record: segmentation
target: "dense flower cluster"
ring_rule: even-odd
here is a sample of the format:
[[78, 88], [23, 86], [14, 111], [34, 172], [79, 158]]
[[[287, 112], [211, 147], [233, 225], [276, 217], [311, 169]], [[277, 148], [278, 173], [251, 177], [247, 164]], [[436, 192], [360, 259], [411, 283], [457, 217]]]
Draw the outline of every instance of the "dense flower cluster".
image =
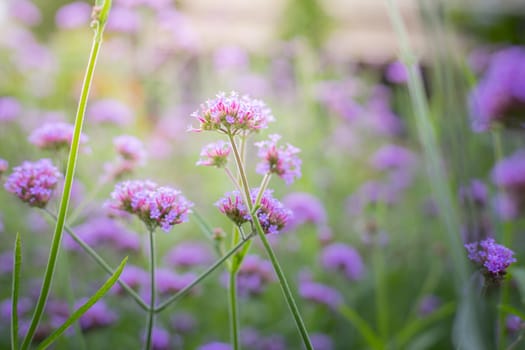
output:
[[[257, 211], [257, 215], [265, 234], [277, 233], [284, 228], [288, 220], [292, 215], [291, 211], [285, 207], [282, 203], [273, 197], [271, 190], [266, 190], [262, 196], [259, 209]], [[250, 214], [243, 201], [241, 194], [237, 191], [233, 191], [218, 201], [216, 205], [222, 213], [239, 226], [247, 222], [251, 222]], [[254, 203], [259, 190], [257, 187], [251, 191], [251, 197], [252, 203]]]
[[188, 220], [188, 215], [191, 211], [192, 204], [178, 191], [168, 187], [159, 187], [155, 182], [135, 180], [133, 181], [127, 181], [117, 184], [111, 195], [112, 200], [108, 203], [110, 207], [116, 209], [128, 212], [137, 216], [152, 230], [160, 226], [166, 232], [170, 230], [173, 225], [179, 224]]
[[259, 149], [258, 156], [261, 160], [256, 169], [258, 173], [263, 174], [263, 175], [269, 173], [276, 174], [284, 180], [287, 185], [291, 184], [296, 179], [301, 177], [301, 160], [297, 155], [300, 151], [299, 149], [289, 144], [278, 147], [277, 143], [281, 136], [274, 134], [269, 136], [269, 141], [262, 141], [255, 144]]
[[269, 282], [275, 281], [275, 277], [270, 261], [262, 259], [256, 255], [247, 255], [243, 261], [237, 276], [237, 283], [239, 295], [244, 296], [255, 296], [261, 294]]
[[357, 280], [363, 277], [365, 270], [364, 264], [358, 251], [351, 246], [341, 243], [333, 243], [324, 248], [321, 254], [321, 262], [325, 269], [329, 270], [342, 271], [349, 280]]
[[21, 165], [14, 168], [12, 174], [8, 177], [4, 186], [7, 191], [14, 194], [23, 201], [34, 207], [42, 208], [46, 206], [52, 195], [53, 191], [57, 185], [61, 175], [57, 168], [53, 165], [49, 159], [42, 159], [35, 162], [23, 162]]
[[470, 94], [470, 108], [472, 119], [472, 127], [474, 131], [479, 132], [487, 131], [495, 122], [499, 122], [508, 126], [516, 126], [522, 128], [524, 120], [520, 117], [521, 113], [519, 112], [525, 105], [525, 49], [518, 47], [509, 47], [493, 54], [490, 60], [489, 66], [484, 76], [479, 83]]
[[497, 282], [503, 278], [506, 273], [506, 269], [513, 263], [516, 262], [513, 251], [499, 244], [497, 244], [493, 238], [488, 238], [482, 241], [471, 243], [464, 245], [467, 250], [469, 259], [480, 266], [484, 275], [492, 281]]
[[206, 145], [203, 149], [200, 154], [201, 158], [195, 165], [209, 166], [213, 166], [221, 168], [226, 166], [231, 149], [229, 144], [223, 141], [220, 141]]
[[[70, 124], [61, 122], [55, 123], [47, 123], [36, 129], [29, 135], [29, 142], [42, 149], [58, 150], [64, 148], [69, 148], [72, 142], [74, 131], [74, 126]], [[80, 144], [85, 144], [88, 140], [87, 136], [81, 134], [80, 139]]]
[[232, 91], [229, 95], [222, 93], [218, 94], [215, 99], [209, 100], [201, 106], [200, 111], [196, 111], [191, 115], [199, 121], [199, 127], [191, 130], [198, 131], [214, 130], [226, 133], [237, 134], [247, 132], [252, 132], [266, 128], [268, 123], [274, 120], [274, 118], [270, 111], [262, 101], [251, 98], [247, 96], [241, 96]]

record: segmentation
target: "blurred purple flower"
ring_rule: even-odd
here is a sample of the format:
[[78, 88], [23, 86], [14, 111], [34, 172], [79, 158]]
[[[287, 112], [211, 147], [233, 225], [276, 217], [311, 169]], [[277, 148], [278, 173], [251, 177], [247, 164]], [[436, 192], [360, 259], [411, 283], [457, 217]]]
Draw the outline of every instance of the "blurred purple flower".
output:
[[259, 340], [258, 346], [255, 348], [258, 350], [284, 350], [288, 349], [285, 340], [283, 336], [274, 334], [266, 337], [261, 337]]
[[517, 261], [513, 256], [515, 252], [499, 244], [497, 244], [493, 238], [488, 238], [482, 241], [465, 244], [468, 254], [468, 258], [475, 263], [481, 268], [483, 274], [491, 280], [496, 283], [503, 279], [506, 273], [506, 269], [513, 263]]
[[378, 149], [371, 158], [370, 162], [373, 167], [378, 170], [384, 171], [393, 170], [404, 170], [409, 169], [414, 166], [416, 158], [414, 153], [410, 150], [404, 147], [393, 144], [387, 144]]
[[310, 336], [313, 348], [316, 350], [333, 350], [334, 348], [333, 342], [332, 338], [328, 335], [323, 333], [311, 333]]
[[395, 136], [401, 134], [404, 130], [404, 125], [400, 119], [392, 110], [390, 104], [391, 91], [385, 86], [379, 85], [373, 90], [372, 94], [365, 107], [364, 123], [378, 133], [382, 135]]
[[[126, 265], [126, 266], [118, 279], [125, 283], [131, 288], [136, 291], [142, 287], [148, 284], [148, 273], [141, 268], [133, 265]], [[117, 294], [124, 294], [123, 288], [117, 283], [112, 287], [111, 292]]]
[[316, 303], [320, 304], [325, 305], [331, 308], [336, 309], [343, 303], [343, 299], [340, 293], [335, 289], [324, 284], [314, 282], [310, 281], [304, 281], [299, 283], [299, 295], [304, 299]]
[[[71, 146], [74, 132], [74, 125], [67, 123], [57, 122], [55, 123], [46, 123], [34, 130], [29, 137], [29, 142], [42, 149], [48, 149], [52, 150], [67, 149]], [[80, 140], [80, 144], [85, 144], [88, 140], [87, 136], [81, 133]]]
[[324, 248], [321, 254], [321, 262], [325, 269], [329, 270], [342, 271], [349, 280], [358, 280], [362, 278], [365, 272], [365, 267], [360, 255], [356, 249], [348, 245], [341, 243], [332, 243]]
[[108, 31], [113, 32], [134, 34], [138, 32], [141, 26], [141, 19], [138, 13], [133, 9], [125, 7], [119, 6], [114, 6], [111, 10], [111, 16], [109, 16], [106, 27]]
[[171, 324], [173, 328], [177, 333], [181, 334], [185, 334], [193, 332], [197, 327], [197, 321], [195, 317], [190, 313], [181, 312], [177, 312], [171, 319]]
[[494, 167], [492, 171], [492, 180], [502, 191], [498, 200], [497, 206], [504, 218], [515, 218], [525, 208], [525, 150], [519, 150], [510, 156], [498, 162]]
[[237, 280], [238, 292], [240, 296], [256, 296], [262, 294], [269, 283], [275, 280], [275, 276], [270, 261], [262, 259], [256, 255], [247, 255], [242, 264], [237, 275]]
[[233, 349], [231, 345], [227, 343], [219, 342], [209, 342], [211, 343], [204, 344], [200, 346], [197, 350], [231, 350]]
[[287, 143], [286, 147], [282, 146], [278, 147], [277, 143], [281, 136], [279, 135], [273, 134], [269, 136], [269, 141], [261, 141], [254, 144], [259, 148], [258, 157], [262, 160], [257, 165], [256, 171], [261, 175], [270, 174], [275, 174], [283, 179], [288, 186], [296, 179], [301, 178], [301, 160], [297, 155], [301, 150]]
[[[168, 295], [175, 294], [181, 290], [195, 280], [196, 275], [192, 273], [178, 274], [173, 271], [169, 269], [163, 268], [158, 268], [156, 271], [156, 279], [157, 289], [160, 295]], [[192, 289], [192, 293], [195, 293], [196, 289]]]
[[217, 94], [215, 99], [206, 101], [201, 107], [199, 111], [196, 111], [191, 115], [198, 120], [199, 124], [198, 128], [191, 128], [190, 130], [199, 132], [209, 130], [218, 131], [225, 133], [237, 134], [257, 131], [266, 128], [268, 123], [273, 121], [274, 117], [268, 107], [261, 100], [251, 99], [248, 95], [241, 96], [235, 92], [232, 92], [228, 95], [221, 93]]
[[477, 179], [471, 179], [468, 185], [461, 187], [459, 191], [459, 195], [461, 202], [465, 205], [470, 203], [474, 205], [479, 208], [482, 208], [486, 206], [488, 199], [488, 189], [486, 185], [481, 180]]
[[67, 4], [58, 9], [55, 16], [55, 22], [58, 28], [65, 29], [72, 29], [87, 26], [89, 25], [91, 12], [92, 9], [90, 5], [84, 2], [79, 1], [75, 1]]
[[361, 215], [364, 210], [369, 206], [378, 204], [379, 203], [383, 203], [391, 205], [398, 201], [399, 193], [399, 189], [389, 184], [376, 181], [367, 181], [360, 186], [350, 197], [348, 197], [346, 205], [348, 213], [354, 216], [357, 215]]
[[143, 144], [141, 140], [133, 136], [127, 135], [121, 135], [113, 139], [113, 143], [115, 148], [117, 152], [122, 158], [135, 164], [143, 164], [145, 160], [146, 156], [146, 151]]
[[249, 58], [247, 52], [240, 47], [236, 46], [224, 46], [216, 50], [213, 56], [214, 67], [218, 71], [230, 70], [243, 71], [248, 68], [249, 62]]
[[225, 167], [228, 161], [228, 157], [231, 151], [230, 145], [222, 140], [217, 142], [208, 144], [202, 150], [200, 154], [201, 158], [195, 165], [210, 166], [214, 166], [220, 168]]
[[15, 119], [21, 115], [22, 108], [18, 100], [13, 97], [7, 96], [2, 96], [0, 99], [0, 122], [5, 122], [10, 121]]
[[[170, 333], [166, 330], [162, 328], [155, 326], [152, 330], [151, 349], [154, 350], [169, 350], [173, 348], [170, 345]], [[143, 342], [145, 342], [145, 338], [143, 335]]]
[[347, 80], [343, 81], [325, 81], [318, 84], [317, 87], [316, 97], [329, 111], [343, 118], [348, 121], [353, 121], [362, 113], [363, 109], [356, 101], [355, 95], [359, 89], [359, 85], [354, 81]]
[[46, 206], [51, 197], [61, 175], [57, 168], [55, 168], [49, 159], [42, 159], [35, 162], [24, 161], [20, 166], [15, 167], [7, 179], [4, 185], [5, 189], [19, 198], [31, 206], [42, 208]]
[[508, 315], [506, 319], [506, 327], [508, 332], [511, 333], [516, 333], [522, 329], [523, 329], [523, 321], [519, 316], [513, 315]]
[[16, 0], [10, 2], [8, 10], [11, 16], [18, 20], [22, 23], [30, 27], [38, 25], [41, 21], [42, 17], [40, 10], [34, 3], [28, 0]]
[[[23, 297], [18, 298], [18, 316], [21, 317], [30, 312], [33, 305], [33, 301], [29, 298]], [[10, 320], [12, 315], [12, 298], [3, 300], [0, 304], [0, 317], [4, 320]]]
[[212, 253], [207, 245], [200, 242], [180, 242], [172, 249], [167, 253], [165, 259], [166, 263], [174, 267], [191, 267], [205, 265], [211, 262], [213, 259]]
[[408, 75], [407, 70], [404, 64], [399, 61], [395, 61], [387, 66], [385, 74], [387, 81], [388, 81], [395, 84], [401, 84], [406, 82], [408, 78]]
[[312, 223], [319, 226], [325, 225], [327, 218], [325, 208], [319, 199], [311, 194], [299, 192], [295, 192], [287, 195], [283, 198], [283, 205], [292, 211], [293, 215], [288, 221], [285, 228], [288, 232], [300, 226], [307, 223]]
[[418, 313], [421, 317], [425, 317], [428, 316], [434, 312], [437, 308], [441, 306], [442, 303], [440, 298], [434, 295], [427, 295], [421, 299], [418, 306]]
[[123, 103], [117, 100], [109, 99], [97, 100], [99, 101], [94, 102], [88, 110], [87, 115], [90, 120], [97, 123], [110, 123], [122, 126], [130, 124], [134, 117], [133, 111], [129, 107]]
[[[103, 300], [100, 300], [95, 304], [80, 318], [79, 322], [82, 329], [84, 331], [92, 330], [93, 329], [106, 327], [114, 323], [118, 318], [116, 313], [109, 309], [107, 305]], [[79, 307], [87, 301], [87, 299], [82, 299], [75, 303], [75, 309]]]

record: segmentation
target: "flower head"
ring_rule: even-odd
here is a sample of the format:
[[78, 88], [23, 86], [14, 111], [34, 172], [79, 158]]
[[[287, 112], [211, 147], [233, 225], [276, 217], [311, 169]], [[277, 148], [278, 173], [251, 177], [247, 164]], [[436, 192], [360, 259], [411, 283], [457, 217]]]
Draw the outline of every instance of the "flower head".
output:
[[190, 241], [188, 242], [182, 242], [178, 244], [172, 249], [168, 252], [165, 259], [166, 263], [172, 266], [177, 267], [190, 267], [209, 264], [213, 258], [213, 256], [209, 248], [209, 246], [203, 243]]
[[316, 197], [309, 193], [296, 192], [286, 195], [283, 199], [283, 204], [292, 211], [293, 217], [288, 222], [286, 226], [286, 231], [292, 230], [306, 223], [312, 223], [321, 227], [325, 227], [327, 219], [326, 211], [321, 201]]
[[14, 194], [23, 201], [34, 207], [44, 208], [49, 201], [61, 175], [57, 168], [53, 165], [49, 159], [42, 159], [36, 162], [24, 162], [19, 166], [15, 167], [12, 174], [8, 177], [4, 186], [7, 191]]
[[127, 105], [117, 100], [108, 99], [105, 99], [94, 102], [88, 110], [87, 117], [94, 122], [101, 123], [109, 123], [119, 125], [125, 125], [130, 123], [134, 117], [133, 112]]
[[143, 163], [146, 157], [146, 151], [142, 142], [137, 138], [133, 136], [126, 135], [122, 135], [117, 137], [112, 141], [118, 154], [124, 159], [132, 162], [136, 164], [140, 164]]
[[195, 165], [210, 166], [214, 166], [220, 168], [226, 166], [231, 149], [229, 144], [223, 141], [220, 141], [206, 145], [203, 149], [200, 154], [201, 158]]
[[357, 250], [350, 246], [342, 243], [333, 243], [324, 248], [321, 254], [321, 261], [326, 270], [341, 270], [349, 280], [357, 280], [362, 278], [365, 271], [364, 264], [360, 255]]
[[497, 244], [493, 238], [488, 238], [482, 241], [465, 244], [468, 254], [468, 258], [480, 267], [484, 275], [494, 282], [499, 282], [505, 276], [507, 268], [513, 263], [517, 261], [513, 256], [515, 252], [499, 244]]
[[222, 93], [218, 94], [215, 99], [209, 100], [201, 106], [200, 110], [193, 113], [192, 116], [196, 118], [199, 123], [199, 127], [191, 130], [198, 131], [202, 131], [211, 130], [234, 134], [249, 132], [254, 132], [266, 128], [268, 123], [274, 120], [271, 112], [262, 101], [250, 98], [248, 95], [241, 96], [232, 91], [229, 95]]
[[[240, 296], [256, 296], [262, 294], [269, 283], [275, 280], [275, 276], [271, 264], [268, 260], [265, 260], [256, 255], [247, 255], [244, 260], [237, 275], [237, 279], [238, 291]], [[227, 278], [231, 278], [228, 274]]]
[[[34, 130], [29, 137], [29, 142], [42, 149], [57, 150], [70, 147], [72, 142], [74, 131], [74, 126], [67, 123], [58, 122], [56, 123], [47, 123]], [[85, 144], [88, 140], [87, 136], [81, 134], [80, 139], [80, 144]]]
[[341, 305], [343, 301], [341, 294], [335, 289], [324, 284], [314, 282], [310, 281], [304, 281], [299, 284], [299, 293], [301, 297], [305, 299], [316, 303], [325, 305], [335, 309]]
[[118, 184], [111, 195], [112, 201], [108, 202], [110, 207], [116, 209], [128, 212], [137, 216], [152, 230], [160, 226], [166, 232], [170, 230], [173, 225], [179, 224], [188, 220], [188, 215], [191, 211], [193, 204], [189, 201], [177, 190], [167, 187], [159, 187], [154, 183], [150, 181], [144, 181], [136, 180], [134, 181], [126, 181]]
[[284, 180], [287, 185], [291, 184], [296, 179], [301, 177], [301, 160], [297, 155], [300, 151], [299, 149], [289, 144], [278, 147], [277, 143], [281, 136], [274, 134], [269, 136], [269, 140], [256, 143], [255, 145], [259, 148], [258, 157], [262, 160], [257, 166], [257, 172], [261, 174], [273, 173], [276, 174]]
[[71, 29], [81, 27], [86, 25], [89, 23], [91, 10], [92, 10], [90, 5], [84, 2], [77, 1], [70, 3], [63, 6], [56, 12], [55, 19], [56, 26], [62, 29]]
[[[263, 194], [260, 202], [260, 206], [256, 213], [265, 234], [277, 233], [284, 228], [287, 222], [292, 216], [292, 212], [288, 209], [279, 201], [273, 197], [271, 190], [266, 190]], [[218, 201], [216, 205], [222, 213], [239, 226], [247, 222], [251, 222], [251, 216], [243, 201], [241, 194], [237, 191], [233, 191]], [[251, 190], [251, 200], [254, 205], [259, 189], [256, 188]]]
[[371, 161], [372, 166], [377, 169], [382, 171], [389, 170], [402, 170], [410, 167], [414, 164], [415, 160], [415, 156], [413, 152], [408, 149], [404, 147], [393, 144], [389, 144], [382, 147], [372, 156]]
[[20, 115], [22, 109], [20, 104], [18, 100], [12, 97], [8, 96], [2, 96], [0, 99], [0, 121], [10, 121], [16, 118]]

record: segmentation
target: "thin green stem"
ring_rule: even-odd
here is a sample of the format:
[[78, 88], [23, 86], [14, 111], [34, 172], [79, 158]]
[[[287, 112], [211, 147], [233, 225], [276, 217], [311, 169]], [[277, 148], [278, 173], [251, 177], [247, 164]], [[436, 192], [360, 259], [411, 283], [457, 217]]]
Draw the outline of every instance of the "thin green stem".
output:
[[68, 216], [68, 221], [70, 224], [76, 220], [82, 212], [96, 197], [104, 187], [106, 183], [102, 181], [98, 181], [96, 185], [94, 190], [91, 191], [77, 207], [73, 210], [72, 214]]
[[248, 242], [253, 235], [249, 235], [246, 240], [242, 240], [211, 266], [197, 277], [194, 281], [185, 287], [177, 293], [165, 301], [160, 304], [155, 310], [156, 313], [159, 313], [188, 293], [192, 288], [203, 280], [220, 266], [224, 262], [229, 258], [240, 248], [247, 242]]
[[384, 252], [380, 250], [380, 247], [376, 246], [373, 254], [375, 286], [376, 319], [379, 333], [383, 340], [388, 339], [388, 305], [387, 290], [385, 282], [385, 264], [383, 256]]
[[62, 195], [59, 208], [59, 212], [52, 240], [51, 247], [41, 290], [38, 299], [31, 322], [21, 348], [23, 350], [28, 349], [34, 336], [42, 316], [48, 297], [54, 273], [61, 240], [68, 209], [71, 190], [73, 180], [77, 161], [80, 138], [90, 88], [96, 63], [102, 40], [102, 36], [104, 25], [99, 22], [95, 22], [95, 32], [92, 46], [87, 68], [82, 87], [80, 99], [75, 119], [74, 132], [71, 144]]
[[230, 321], [231, 341], [234, 350], [240, 349], [239, 340], [239, 321], [238, 317], [237, 296], [237, 288], [236, 283], [237, 273], [238, 269], [231, 269], [229, 277], [229, 295], [230, 317]]
[[239, 192], [242, 193], [242, 190], [237, 179], [235, 179], [235, 178], [231, 172], [226, 166], [224, 169], [227, 175], [234, 185]]
[[240, 178], [242, 186], [244, 190], [244, 195], [247, 208], [248, 208], [250, 212], [253, 206], [251, 199], [250, 190], [246, 174], [244, 168], [242, 159], [237, 147], [234, 139], [232, 133], [228, 133], [229, 140], [231, 144]]
[[18, 349], [18, 331], [19, 327], [18, 314], [18, 303], [20, 283], [20, 279], [21, 261], [22, 257], [21, 252], [21, 241], [20, 234], [17, 232], [15, 240], [14, 256], [13, 267], [12, 298], [11, 310], [11, 349], [14, 350]]
[[[74, 232], [67, 224], [64, 227], [65, 230], [76, 243], [103, 269], [110, 275], [113, 275], [115, 271], [114, 271], [104, 259]], [[143, 310], [148, 311], [149, 307], [137, 293], [126, 283], [120, 279], [117, 282], [136, 302]], [[43, 210], [52, 218], [56, 221], [57, 217], [47, 209]]]
[[155, 270], [155, 238], [154, 232], [152, 229], [149, 233], [150, 253], [150, 261], [149, 265], [150, 271], [150, 306], [148, 311], [146, 333], [146, 338], [145, 349], [150, 350], [152, 342], [152, 331], [154, 324], [156, 291]]
[[275, 254], [265, 234], [258, 218], [256, 215], [252, 215], [252, 220], [254, 221], [256, 230], [262, 242], [266, 252], [269, 257], [273, 267], [277, 275], [283, 294], [294, 319], [296, 325], [298, 329], [304, 345], [307, 350], [313, 350], [313, 348], [307, 330], [289, 286], [287, 280]]
[[272, 174], [270, 173], [266, 173], [263, 178], [260, 185], [258, 194], [257, 195], [254, 205], [254, 207], [257, 207], [259, 205], [265, 190], [266, 190], [269, 184], [271, 177]]

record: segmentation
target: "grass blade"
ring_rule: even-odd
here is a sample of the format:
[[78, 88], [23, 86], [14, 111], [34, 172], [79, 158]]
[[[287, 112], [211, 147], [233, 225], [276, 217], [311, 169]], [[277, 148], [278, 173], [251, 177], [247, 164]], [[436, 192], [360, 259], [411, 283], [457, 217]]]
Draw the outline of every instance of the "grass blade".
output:
[[21, 252], [21, 241], [20, 234], [16, 233], [14, 253], [13, 272], [12, 294], [11, 323], [11, 349], [18, 349], [18, 304], [20, 281], [21, 259], [22, 259]]
[[39, 345], [38, 349], [41, 350], [45, 349], [61, 336], [64, 331], [75, 322], [82, 316], [99, 300], [110, 290], [117, 281], [125, 266], [128, 258], [124, 258], [115, 272], [103, 285], [96, 293], [92, 296], [79, 308], [57, 329], [43, 341]]

